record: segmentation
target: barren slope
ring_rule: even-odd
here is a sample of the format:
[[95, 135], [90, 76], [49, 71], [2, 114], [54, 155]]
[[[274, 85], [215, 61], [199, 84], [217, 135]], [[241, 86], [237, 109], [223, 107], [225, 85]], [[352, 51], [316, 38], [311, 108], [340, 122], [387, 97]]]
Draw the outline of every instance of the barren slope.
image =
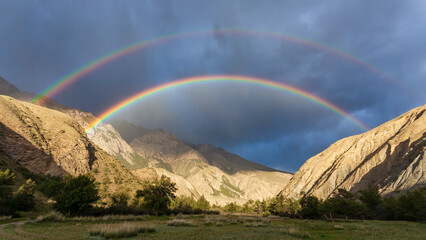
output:
[[101, 184], [101, 190], [104, 192], [119, 189], [133, 189], [139, 185], [136, 179], [122, 164], [92, 143], [87, 137], [83, 129], [76, 121], [66, 114], [29, 103], [20, 101], [7, 96], [0, 96], [0, 136], [2, 140], [0, 143], [0, 151], [7, 155], [11, 160], [32, 172], [40, 174], [61, 175], [67, 173], [74, 175], [87, 173], [92, 171], [97, 179]]
[[311, 194], [321, 198], [326, 198], [339, 187], [355, 192], [370, 185], [379, 187], [380, 191], [384, 194], [396, 191], [402, 191], [426, 185], [426, 158], [425, 154], [426, 144], [426, 105], [410, 111], [363, 134], [350, 137], [338, 141], [319, 154], [309, 159], [292, 178], [290, 182], [281, 192], [284, 196], [298, 197], [304, 194]]

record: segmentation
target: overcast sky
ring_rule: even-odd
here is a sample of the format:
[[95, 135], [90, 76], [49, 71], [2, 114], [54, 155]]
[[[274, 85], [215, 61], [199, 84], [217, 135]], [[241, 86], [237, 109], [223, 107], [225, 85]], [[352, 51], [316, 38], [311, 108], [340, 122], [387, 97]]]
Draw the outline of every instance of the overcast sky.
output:
[[[358, 59], [358, 63], [326, 51], [303, 44], [270, 37], [264, 34], [208, 34], [166, 41], [122, 57], [90, 73], [54, 97], [60, 103], [98, 114], [118, 101], [152, 86], [195, 75], [234, 74], [263, 78], [292, 85], [332, 102], [369, 126], [374, 127], [415, 107], [425, 104], [426, 80], [426, 1], [395, 0], [377, 1], [358, 0], [312, 1], [233, 0], [213, 1], [157, 0], [39, 1], [0, 0], [0, 75], [24, 91], [39, 93], [61, 78], [97, 58], [132, 43], [183, 32], [232, 28], [297, 36], [344, 52]], [[163, 128], [186, 141], [194, 143], [212, 143], [253, 161], [284, 170], [294, 172], [308, 159], [339, 139], [363, 132], [353, 122], [308, 99], [280, 90], [240, 83], [206, 83], [166, 90], [128, 107], [114, 116], [148, 128]]]

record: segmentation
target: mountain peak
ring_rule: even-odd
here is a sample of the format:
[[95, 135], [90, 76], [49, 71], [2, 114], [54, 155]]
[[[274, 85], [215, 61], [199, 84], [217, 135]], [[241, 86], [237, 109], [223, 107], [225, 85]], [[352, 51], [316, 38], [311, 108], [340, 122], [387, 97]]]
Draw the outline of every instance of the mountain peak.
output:
[[19, 93], [20, 93], [20, 91], [17, 87], [10, 83], [2, 77], [0, 75], [0, 95], [6, 95], [10, 96], [15, 95]]

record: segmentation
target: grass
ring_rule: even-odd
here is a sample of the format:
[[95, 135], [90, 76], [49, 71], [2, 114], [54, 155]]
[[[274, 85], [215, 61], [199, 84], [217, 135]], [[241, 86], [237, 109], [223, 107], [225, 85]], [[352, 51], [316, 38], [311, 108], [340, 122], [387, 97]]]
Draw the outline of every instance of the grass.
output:
[[[44, 221], [36, 223], [27, 223], [20, 227], [22, 231], [34, 234], [47, 235], [57, 239], [105, 239], [108, 233], [112, 232], [112, 236], [124, 236], [128, 233], [132, 235], [127, 239], [166, 239], [170, 240], [179, 239], [387, 239], [391, 240], [410, 239], [423, 239], [426, 234], [426, 223], [419, 222], [360, 220], [344, 220], [336, 219], [332, 222], [317, 220], [304, 220], [241, 215], [211, 215], [157, 216], [133, 216], [127, 221], [125, 216], [113, 216], [90, 218], [65, 218], [65, 221], [57, 222]], [[23, 233], [16, 233], [16, 226], [9, 225], [2, 230], [8, 233], [18, 235]], [[156, 231], [148, 234], [140, 233], [148, 230], [138, 230], [138, 226], [142, 229], [154, 228]], [[128, 229], [121, 233], [127, 227], [123, 224], [127, 224]]]
[[156, 231], [155, 228], [138, 223], [134, 223], [124, 222], [125, 223], [113, 224], [103, 224], [95, 225], [90, 231], [90, 236], [99, 236], [103, 237], [107, 239], [116, 238], [127, 238], [136, 236], [141, 233], [152, 233]]
[[196, 226], [193, 222], [192, 220], [177, 218], [168, 221], [167, 225], [169, 226], [180, 227], [194, 227]]

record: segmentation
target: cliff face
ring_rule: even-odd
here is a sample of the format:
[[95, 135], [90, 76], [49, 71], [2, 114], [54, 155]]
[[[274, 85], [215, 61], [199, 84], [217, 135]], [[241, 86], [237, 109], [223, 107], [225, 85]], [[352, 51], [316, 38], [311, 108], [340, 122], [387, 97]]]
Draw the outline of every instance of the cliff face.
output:
[[316, 196], [320, 198], [326, 198], [338, 188], [342, 188], [355, 192], [370, 186], [378, 186], [381, 192], [385, 194], [397, 191], [402, 191], [426, 185], [426, 158], [425, 154], [426, 144], [426, 104], [424, 106], [414, 109], [363, 134], [350, 137], [338, 141], [319, 154], [309, 159], [292, 178], [280, 194], [289, 197], [299, 197], [304, 194]]

